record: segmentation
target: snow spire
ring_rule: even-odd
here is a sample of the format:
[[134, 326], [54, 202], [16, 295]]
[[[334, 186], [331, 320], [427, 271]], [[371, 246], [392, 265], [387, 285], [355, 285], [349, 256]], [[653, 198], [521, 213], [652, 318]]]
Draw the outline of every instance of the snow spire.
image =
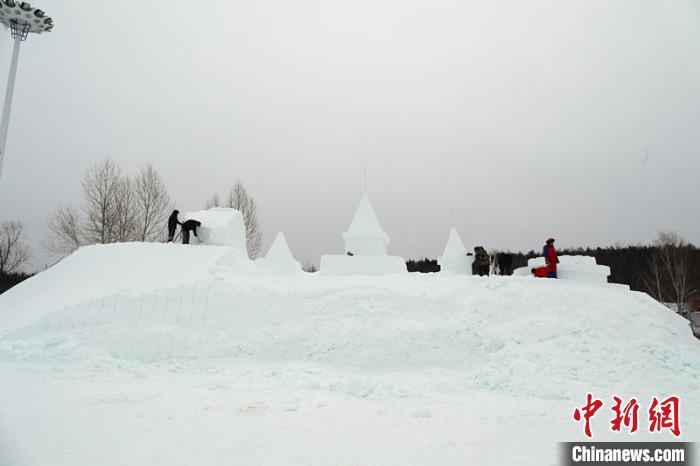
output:
[[467, 250], [456, 228], [452, 227], [442, 256], [447, 257], [464, 256], [467, 254]]
[[293, 256], [288, 245], [285, 237], [283, 233], [279, 232], [269, 249], [264, 260], [269, 265], [278, 268], [282, 267], [282, 268], [294, 270], [301, 270], [301, 266], [297, 260]]
[[389, 242], [389, 238], [386, 232], [382, 228], [367, 193], [365, 192], [356, 210], [348, 230], [341, 235], [345, 242], [345, 252], [354, 255], [386, 255]]
[[269, 249], [265, 257], [266, 259], [283, 260], [294, 259], [287, 242], [285, 237], [283, 233], [279, 232]]
[[343, 235], [344, 239], [355, 237], [379, 237], [385, 239], [388, 244], [389, 238], [380, 225], [378, 218], [367, 193], [365, 192], [356, 210], [348, 230]]

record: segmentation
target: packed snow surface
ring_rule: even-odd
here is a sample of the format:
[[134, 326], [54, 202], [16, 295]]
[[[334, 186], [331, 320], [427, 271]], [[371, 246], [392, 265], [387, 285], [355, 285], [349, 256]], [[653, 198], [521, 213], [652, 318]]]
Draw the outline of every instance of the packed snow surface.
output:
[[[582, 426], [571, 421], [572, 408], [582, 405], [587, 391], [609, 403], [611, 394], [638, 398], [643, 406], [653, 396], [679, 395], [682, 401], [682, 440], [697, 441], [700, 430], [700, 346], [684, 320], [642, 293], [556, 280], [536, 280], [525, 277], [475, 277], [414, 274], [371, 276], [327, 276], [315, 274], [278, 275], [233, 248], [156, 244], [124, 244], [86, 248], [0, 297], [0, 464], [69, 466], [84, 465], [300, 464], [307, 465], [453, 465], [557, 465], [558, 442], [582, 440]], [[593, 418], [595, 440], [672, 440], [670, 433], [611, 434], [608, 413]]]

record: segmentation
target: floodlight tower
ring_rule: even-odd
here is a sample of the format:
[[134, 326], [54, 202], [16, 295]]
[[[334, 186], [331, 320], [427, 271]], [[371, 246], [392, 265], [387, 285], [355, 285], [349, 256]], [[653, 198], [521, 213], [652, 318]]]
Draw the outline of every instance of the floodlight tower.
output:
[[10, 0], [0, 0], [0, 22], [9, 27], [14, 43], [9, 74], [2, 115], [0, 122], [0, 177], [1, 179], [10, 114], [15, 81], [20, 45], [27, 37], [30, 32], [39, 34], [51, 31], [53, 27], [53, 21], [41, 10], [32, 7], [29, 3]]

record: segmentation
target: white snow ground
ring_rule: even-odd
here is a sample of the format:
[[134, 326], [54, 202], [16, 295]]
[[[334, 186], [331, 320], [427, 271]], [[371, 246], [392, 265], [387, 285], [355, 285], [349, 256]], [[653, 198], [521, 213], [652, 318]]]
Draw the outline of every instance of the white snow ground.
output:
[[557, 464], [557, 442], [582, 440], [582, 427], [570, 419], [574, 407], [582, 404], [587, 391], [606, 401], [605, 412], [593, 418], [594, 439], [672, 440], [671, 434], [613, 434], [608, 431], [610, 394], [640, 398], [642, 430], [646, 430], [645, 408], [652, 395], [680, 395], [683, 441], [698, 441], [700, 432], [700, 342], [692, 337], [687, 322], [643, 294], [616, 289], [524, 277], [471, 277], [428, 274], [340, 277], [305, 274], [281, 277], [230, 248], [165, 244], [125, 244], [85, 248], [49, 270], [0, 295], [0, 465], [263, 465]]

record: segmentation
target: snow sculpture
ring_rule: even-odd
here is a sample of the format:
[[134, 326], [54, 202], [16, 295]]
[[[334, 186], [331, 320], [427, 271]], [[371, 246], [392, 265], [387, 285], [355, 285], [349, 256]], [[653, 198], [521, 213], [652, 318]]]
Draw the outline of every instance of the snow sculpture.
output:
[[405, 260], [401, 257], [387, 255], [387, 247], [389, 243], [389, 236], [382, 229], [374, 209], [367, 193], [364, 193], [347, 231], [341, 235], [345, 243], [345, 255], [325, 255], [321, 257], [320, 273], [326, 275], [380, 275], [392, 273], [407, 273]]
[[192, 233], [190, 236], [190, 244], [196, 244], [229, 246], [244, 252], [246, 251], [246, 236], [243, 218], [239, 211], [229, 208], [213, 208], [206, 210], [186, 213], [180, 217], [181, 221], [192, 219], [200, 221], [202, 225], [197, 230], [197, 238]]
[[[609, 284], [607, 278], [610, 274], [610, 269], [608, 266], [598, 265], [595, 258], [591, 256], [566, 256], [559, 256], [560, 263], [557, 266], [557, 275], [558, 279], [583, 283], [591, 285], [608, 286], [622, 286], [617, 284]], [[514, 271], [514, 275], [527, 276], [533, 276], [530, 269], [545, 266], [545, 261], [543, 257], [528, 259], [528, 266], [519, 268]]]
[[269, 249], [263, 261], [266, 267], [278, 272], [292, 273], [301, 272], [301, 265], [293, 256], [283, 233], [279, 232]]
[[368, 194], [365, 192], [354, 215], [351, 223], [347, 231], [341, 235], [345, 241], [345, 252], [350, 252], [354, 255], [386, 255], [389, 242], [389, 237], [382, 229], [373, 207], [370, 201]]
[[472, 269], [471, 265], [474, 260], [474, 256], [467, 256], [467, 250], [457, 230], [453, 227], [450, 232], [447, 243], [442, 256], [438, 258], [438, 262], [441, 272], [446, 273], [450, 273], [472, 275]]

